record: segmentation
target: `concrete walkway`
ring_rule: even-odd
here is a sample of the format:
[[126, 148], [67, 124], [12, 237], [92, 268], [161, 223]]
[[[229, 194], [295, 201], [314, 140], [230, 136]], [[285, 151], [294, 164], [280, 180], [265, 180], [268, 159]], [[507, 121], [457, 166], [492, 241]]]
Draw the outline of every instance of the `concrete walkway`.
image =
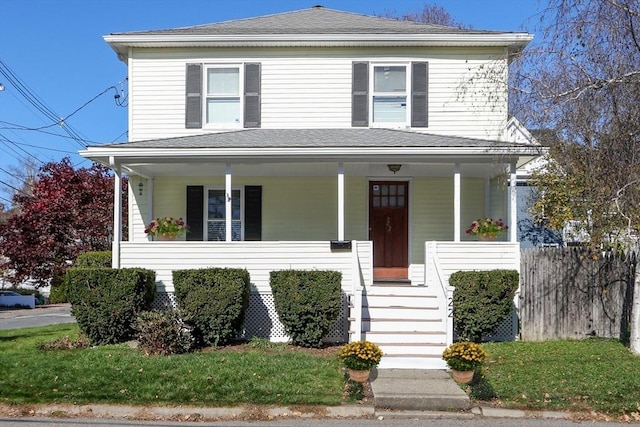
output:
[[375, 411], [382, 410], [438, 411], [466, 410], [471, 408], [471, 402], [468, 396], [451, 377], [449, 373], [443, 370], [380, 369], [371, 373], [370, 382], [374, 398]]

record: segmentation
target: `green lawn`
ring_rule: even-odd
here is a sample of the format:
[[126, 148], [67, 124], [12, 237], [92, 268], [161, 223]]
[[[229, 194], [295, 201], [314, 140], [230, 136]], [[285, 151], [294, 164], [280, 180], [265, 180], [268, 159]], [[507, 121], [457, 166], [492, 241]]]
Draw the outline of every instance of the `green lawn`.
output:
[[580, 341], [516, 342], [484, 344], [489, 356], [485, 364], [485, 373], [488, 384], [494, 391], [504, 406], [509, 407], [530, 409], [573, 410], [580, 411], [589, 410], [611, 414], [636, 413], [640, 412], [640, 356], [635, 356], [617, 340], [589, 339]]
[[[121, 345], [71, 350], [40, 350], [35, 347], [37, 342], [48, 342], [66, 335], [77, 336], [77, 324], [67, 324], [47, 327], [0, 331], [0, 403], [11, 404], [36, 403], [110, 403], [174, 405], [229, 406], [245, 404], [322, 405], [338, 405], [342, 403], [343, 379], [335, 352], [312, 352], [258, 343], [252, 348], [246, 346], [175, 356], [144, 356], [140, 351]], [[580, 341], [554, 341], [538, 343], [514, 342], [484, 344], [489, 356], [485, 365], [485, 386], [496, 395], [505, 408], [594, 411], [612, 414], [628, 414], [640, 412], [640, 357], [632, 355], [626, 347], [614, 340], [589, 339]]]
[[124, 344], [72, 350], [40, 350], [36, 348], [36, 342], [48, 342], [65, 335], [77, 335], [77, 324], [0, 331], [0, 403], [11, 404], [34, 403], [108, 403], [221, 406], [229, 406], [248, 403], [263, 404], [308, 404], [337, 405], [342, 403], [343, 379], [336, 355], [317, 355], [302, 351], [286, 351], [281, 347], [274, 349], [246, 349], [242, 351], [232, 348], [206, 352], [171, 356], [144, 356], [141, 351], [133, 349]]

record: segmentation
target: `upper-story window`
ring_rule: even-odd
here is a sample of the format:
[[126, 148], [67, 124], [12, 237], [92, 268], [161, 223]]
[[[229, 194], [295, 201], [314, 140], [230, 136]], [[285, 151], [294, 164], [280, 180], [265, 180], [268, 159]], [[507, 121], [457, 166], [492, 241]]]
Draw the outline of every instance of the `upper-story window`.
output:
[[407, 67], [403, 65], [377, 65], [373, 66], [372, 99], [372, 115], [371, 119], [373, 124], [390, 124], [407, 125], [407, 102], [408, 98], [407, 89], [409, 85], [407, 80], [408, 78]]
[[352, 126], [357, 127], [428, 127], [428, 62], [394, 63], [371, 63], [364, 61], [355, 61], [352, 65]]
[[261, 126], [261, 63], [225, 64], [215, 64], [187, 63], [185, 77], [185, 128], [194, 128], [212, 127], [221, 128], [257, 128]]
[[226, 66], [207, 66], [206, 71], [206, 107], [205, 111], [206, 125], [229, 127], [242, 126], [242, 98], [239, 94], [243, 93], [241, 85], [242, 79], [241, 67], [237, 66]]

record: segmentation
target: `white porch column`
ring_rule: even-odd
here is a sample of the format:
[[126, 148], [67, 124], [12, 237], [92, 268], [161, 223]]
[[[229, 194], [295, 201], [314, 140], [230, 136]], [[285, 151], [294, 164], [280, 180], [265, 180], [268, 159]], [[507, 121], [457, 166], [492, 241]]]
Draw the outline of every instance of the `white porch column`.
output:
[[[154, 182], [154, 178], [147, 178], [147, 212], [145, 216], [145, 225], [150, 223], [154, 219], [153, 202]], [[151, 240], [149, 237], [147, 240]]]
[[489, 178], [485, 178], [485, 190], [484, 188], [485, 194], [484, 193], [485, 198], [484, 202], [485, 202], [484, 216], [486, 217], [490, 217], [492, 216], [491, 207], [491, 179]]
[[516, 163], [511, 161], [510, 166], [509, 176], [510, 184], [510, 189], [509, 194], [510, 200], [509, 207], [510, 205], [509, 218], [509, 242], [517, 242], [517, 184]]
[[226, 162], [225, 169], [225, 231], [226, 229], [225, 236], [226, 234], [225, 242], [232, 242], [232, 185], [231, 164]]
[[337, 232], [339, 241], [343, 241], [345, 236], [345, 223], [344, 188], [344, 167], [343, 163], [338, 163], [338, 170], [337, 183], [338, 187], [337, 189], [338, 197], [338, 205], [337, 220], [338, 228]]
[[122, 239], [122, 189], [121, 166], [120, 164], [116, 162], [114, 157], [110, 155], [109, 160], [110, 165], [114, 172], [114, 213], [112, 251], [112, 268], [120, 268], [120, 243]]
[[454, 166], [454, 242], [460, 242], [461, 226], [461, 181], [460, 164], [457, 162]]

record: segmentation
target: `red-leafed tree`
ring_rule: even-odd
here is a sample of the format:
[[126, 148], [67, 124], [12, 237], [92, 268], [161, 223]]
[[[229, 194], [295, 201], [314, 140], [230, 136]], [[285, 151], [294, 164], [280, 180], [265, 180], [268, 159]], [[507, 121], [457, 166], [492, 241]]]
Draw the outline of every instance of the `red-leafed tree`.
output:
[[[47, 163], [40, 169], [31, 194], [19, 192], [13, 196], [14, 211], [0, 226], [0, 253], [3, 258], [1, 267], [6, 278], [15, 285], [27, 279], [33, 279], [39, 287], [48, 283], [52, 279], [60, 278], [66, 269], [79, 253], [90, 251], [109, 250], [113, 233], [113, 211], [114, 177], [107, 167], [96, 164], [88, 168], [75, 169], [67, 157], [58, 162]], [[126, 180], [123, 179], [123, 223], [126, 224]]]

